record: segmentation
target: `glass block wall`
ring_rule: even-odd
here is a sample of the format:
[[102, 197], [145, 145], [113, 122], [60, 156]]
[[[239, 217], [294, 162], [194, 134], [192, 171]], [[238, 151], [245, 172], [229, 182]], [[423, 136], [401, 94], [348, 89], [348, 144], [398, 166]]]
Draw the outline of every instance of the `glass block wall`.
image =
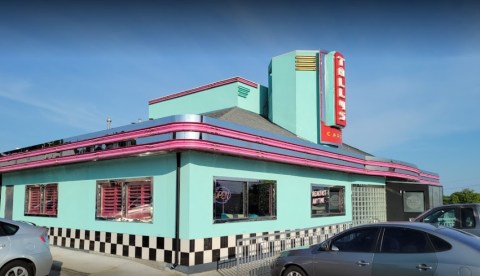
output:
[[353, 224], [356, 225], [375, 222], [382, 222], [386, 221], [386, 195], [384, 186], [378, 186], [368, 185], [354, 184], [352, 187], [352, 196]]

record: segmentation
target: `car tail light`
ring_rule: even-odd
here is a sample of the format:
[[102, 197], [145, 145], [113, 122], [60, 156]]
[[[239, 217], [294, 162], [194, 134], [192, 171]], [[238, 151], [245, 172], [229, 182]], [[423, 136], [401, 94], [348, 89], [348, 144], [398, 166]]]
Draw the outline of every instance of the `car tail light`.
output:
[[49, 242], [48, 241], [48, 236], [47, 231], [44, 231], [40, 236], [41, 241], [45, 243]]

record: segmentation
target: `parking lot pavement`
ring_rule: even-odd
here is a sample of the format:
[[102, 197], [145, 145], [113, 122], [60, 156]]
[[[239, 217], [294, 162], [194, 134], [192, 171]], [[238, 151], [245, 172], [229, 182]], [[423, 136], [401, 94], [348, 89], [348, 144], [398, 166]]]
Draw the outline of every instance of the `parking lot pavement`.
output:
[[[111, 275], [120, 276], [129, 276], [134, 275], [140, 276], [160, 275], [179, 276], [187, 274], [176, 271], [170, 269], [165, 263], [140, 260], [96, 253], [91, 253], [84, 251], [68, 249], [55, 246], [50, 247], [54, 262], [49, 276], [81, 276], [86, 275], [107, 276]], [[190, 274], [197, 276], [209, 276], [222, 275], [216, 271], [211, 271], [202, 273]]]

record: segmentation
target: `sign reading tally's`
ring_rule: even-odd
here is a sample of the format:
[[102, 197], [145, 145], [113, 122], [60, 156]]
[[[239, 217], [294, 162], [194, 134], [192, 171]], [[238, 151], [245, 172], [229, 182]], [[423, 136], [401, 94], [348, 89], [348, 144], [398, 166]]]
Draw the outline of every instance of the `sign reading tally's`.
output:
[[345, 60], [342, 54], [337, 51], [334, 55], [334, 68], [335, 86], [334, 90], [335, 96], [335, 114], [336, 112], [335, 121], [337, 126], [346, 127], [346, 102], [345, 79]]
[[321, 108], [320, 115], [320, 126], [321, 130], [320, 135], [320, 142], [329, 144], [338, 145], [342, 144], [342, 130], [346, 125], [346, 102], [345, 67], [345, 59], [341, 53], [334, 51], [329, 52], [319, 51], [319, 69], [320, 107]]

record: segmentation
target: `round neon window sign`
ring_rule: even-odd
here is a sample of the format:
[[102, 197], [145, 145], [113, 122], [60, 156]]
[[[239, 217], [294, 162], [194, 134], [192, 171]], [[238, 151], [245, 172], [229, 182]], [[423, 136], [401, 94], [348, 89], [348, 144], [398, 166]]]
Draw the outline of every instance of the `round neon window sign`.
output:
[[227, 187], [221, 186], [215, 188], [215, 202], [221, 204], [226, 204], [229, 200], [231, 198], [231, 194], [230, 190]]

